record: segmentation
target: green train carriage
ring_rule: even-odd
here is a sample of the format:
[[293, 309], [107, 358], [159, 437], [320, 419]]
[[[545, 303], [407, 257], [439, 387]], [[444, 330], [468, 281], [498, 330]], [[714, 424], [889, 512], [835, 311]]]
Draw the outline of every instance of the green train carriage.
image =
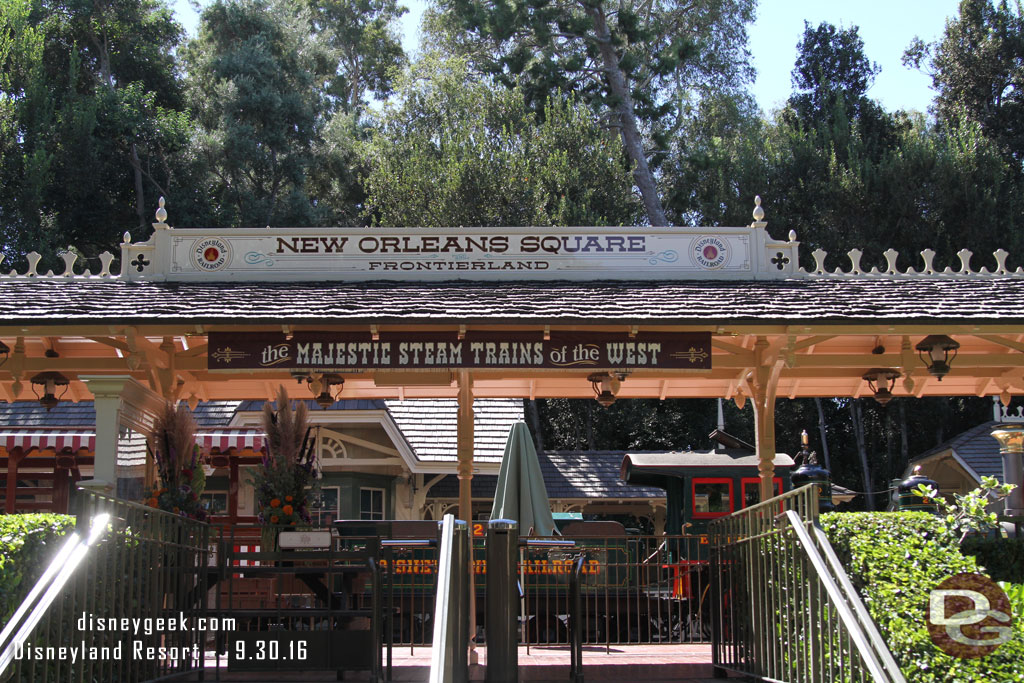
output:
[[[620, 522], [564, 518], [557, 521], [564, 538], [575, 541], [575, 547], [554, 549], [523, 548], [519, 579], [524, 587], [523, 618], [524, 638], [532, 642], [564, 642], [567, 637], [568, 585], [575, 557], [584, 556], [581, 584], [584, 603], [587, 642], [656, 640], [674, 637], [704, 640], [708, 629], [692, 623], [705, 613], [709, 593], [706, 526], [712, 520], [760, 501], [757, 457], [740, 441], [740, 447], [705, 452], [639, 453], [624, 455], [620, 474], [627, 483], [661, 488], [666, 491], [667, 507], [665, 535], [660, 537], [630, 535]], [[395, 637], [398, 643], [427, 636], [436, 579], [436, 548], [392, 548], [383, 559], [398, 615]], [[338, 525], [343, 535], [399, 539], [436, 538], [437, 522], [348, 522]], [[482, 610], [487, 583], [484, 541], [487, 524], [478, 520], [472, 524], [477, 609]], [[787, 454], [776, 455], [775, 494], [790, 490], [789, 471], [795, 463]], [[481, 611], [477, 623], [484, 623]]]

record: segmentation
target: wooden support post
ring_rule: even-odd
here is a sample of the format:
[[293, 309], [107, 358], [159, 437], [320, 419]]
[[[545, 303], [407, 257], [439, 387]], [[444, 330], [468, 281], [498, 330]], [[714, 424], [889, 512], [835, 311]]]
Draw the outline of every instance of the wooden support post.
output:
[[765, 336], [758, 336], [754, 346], [756, 365], [751, 383], [754, 394], [753, 405], [756, 427], [756, 439], [755, 444], [758, 457], [758, 467], [760, 478], [760, 498], [763, 502], [776, 494], [773, 483], [774, 475], [774, 460], [776, 453], [775, 426], [775, 406], [779, 376], [785, 361], [776, 354], [769, 353], [769, 343]]
[[474, 418], [472, 388], [472, 380], [467, 370], [459, 371], [458, 388], [457, 441], [457, 456], [458, 460], [457, 469], [459, 484], [459, 517], [468, 523], [472, 523], [471, 492], [471, 483], [473, 475], [474, 443]]
[[52, 485], [51, 499], [53, 512], [63, 514], [68, 514], [70, 479], [70, 473], [68, 469], [60, 467], [55, 467], [54, 472], [54, 479]]
[[233, 521], [237, 519], [238, 515], [239, 475], [239, 464], [238, 457], [234, 454], [229, 454], [229, 479], [228, 502], [228, 515]]
[[102, 491], [116, 495], [117, 487], [117, 465], [121, 404], [120, 392], [123, 384], [116, 380], [102, 385], [89, 380], [88, 386], [94, 395], [94, 401], [96, 420], [96, 436], [94, 458], [93, 486]]
[[[459, 485], [459, 518], [465, 521], [471, 531], [473, 522], [472, 511], [471, 484], [473, 476], [474, 444], [474, 422], [472, 378], [468, 370], [460, 370], [458, 376], [457, 450], [458, 463], [457, 470]], [[476, 663], [475, 641], [476, 625], [475, 590], [475, 578], [472, 549], [469, 551], [468, 590], [469, 615], [470, 663]]]
[[18, 465], [24, 454], [19, 447], [10, 452], [7, 459], [8, 465], [5, 500], [5, 512], [10, 514], [15, 512], [15, 505], [17, 482]]

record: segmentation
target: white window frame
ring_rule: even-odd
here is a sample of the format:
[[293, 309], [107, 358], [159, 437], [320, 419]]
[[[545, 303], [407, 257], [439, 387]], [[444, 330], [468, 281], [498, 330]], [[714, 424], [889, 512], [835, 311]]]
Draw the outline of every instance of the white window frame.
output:
[[[341, 487], [336, 485], [332, 486], [320, 486], [320, 494], [322, 495], [324, 491], [329, 489], [335, 491], [335, 507], [332, 511], [310, 506], [310, 512], [315, 527], [330, 526], [335, 520], [339, 518], [341, 497], [340, 492]], [[331, 514], [329, 519], [324, 519], [325, 514]]]
[[[382, 520], [386, 518], [386, 489], [377, 487], [359, 487], [359, 520]], [[372, 492], [380, 492], [380, 517], [372, 516], [377, 514], [374, 510], [364, 511], [363, 506], [363, 492], [371, 492], [371, 507], [373, 500]], [[364, 517], [364, 513], [368, 515]]]

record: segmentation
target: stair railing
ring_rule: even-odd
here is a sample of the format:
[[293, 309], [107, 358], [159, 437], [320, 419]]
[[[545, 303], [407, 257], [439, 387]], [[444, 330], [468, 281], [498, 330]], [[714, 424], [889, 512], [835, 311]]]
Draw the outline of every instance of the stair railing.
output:
[[438, 564], [431, 661], [429, 683], [461, 683], [468, 681], [469, 611], [469, 554], [468, 525], [463, 521], [454, 519], [453, 515], [444, 515], [441, 527], [441, 537]]
[[764, 680], [817, 683], [836, 681], [875, 681], [879, 683], [906, 683], [903, 676], [822, 530], [817, 525], [817, 488], [812, 484], [717, 520], [708, 525], [711, 538], [712, 583], [717, 606], [713, 624], [713, 664], [718, 674], [727, 670]]

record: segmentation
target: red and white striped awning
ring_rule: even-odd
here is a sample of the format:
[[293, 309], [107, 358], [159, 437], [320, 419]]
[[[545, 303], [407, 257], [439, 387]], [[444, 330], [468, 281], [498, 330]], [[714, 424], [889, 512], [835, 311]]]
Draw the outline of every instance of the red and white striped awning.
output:
[[258, 451], [264, 447], [264, 432], [260, 429], [238, 428], [222, 428], [211, 430], [201, 430], [196, 432], [196, 440], [202, 451], [207, 452], [217, 449], [221, 453], [227, 453], [231, 448], [239, 451], [247, 449]]
[[[95, 431], [57, 429], [47, 430], [35, 428], [10, 428], [0, 432], [0, 445], [10, 452], [19, 447], [24, 453], [33, 450], [45, 451], [51, 449], [58, 453], [68, 449], [74, 452], [84, 449], [90, 451], [95, 450]], [[226, 453], [232, 449], [239, 451], [247, 449], [258, 451], [264, 447], [264, 433], [261, 429], [241, 428], [221, 428], [210, 430], [201, 430], [196, 432], [196, 440], [203, 452], [209, 452], [215, 449], [222, 453]]]
[[15, 428], [0, 431], [0, 443], [9, 453], [18, 447], [24, 452], [36, 449], [43, 451], [51, 449], [58, 453], [67, 449], [76, 452], [82, 449], [93, 451], [95, 447], [95, 432], [79, 430], [47, 430], [32, 428], [26, 428], [20, 429]]

